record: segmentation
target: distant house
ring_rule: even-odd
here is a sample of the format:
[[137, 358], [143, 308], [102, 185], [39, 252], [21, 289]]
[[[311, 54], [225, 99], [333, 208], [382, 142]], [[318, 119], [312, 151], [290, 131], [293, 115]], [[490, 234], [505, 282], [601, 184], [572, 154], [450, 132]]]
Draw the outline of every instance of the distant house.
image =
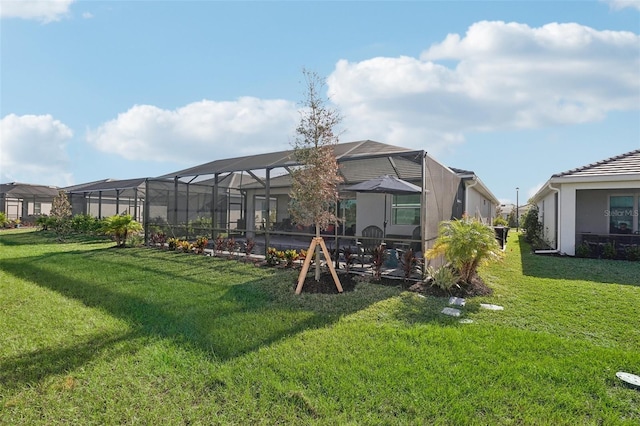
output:
[[19, 219], [23, 222], [28, 222], [36, 216], [49, 214], [52, 206], [53, 199], [58, 193], [58, 188], [54, 186], [37, 185], [13, 182], [9, 183], [0, 184], [0, 212], [4, 212], [8, 220], [14, 220]]
[[557, 251], [569, 255], [575, 255], [576, 246], [585, 241], [597, 239], [614, 241], [617, 237], [639, 232], [638, 214], [640, 210], [640, 150], [635, 150], [602, 161], [553, 175], [534, 196], [532, 200], [539, 210], [539, 218], [543, 226], [544, 237]]

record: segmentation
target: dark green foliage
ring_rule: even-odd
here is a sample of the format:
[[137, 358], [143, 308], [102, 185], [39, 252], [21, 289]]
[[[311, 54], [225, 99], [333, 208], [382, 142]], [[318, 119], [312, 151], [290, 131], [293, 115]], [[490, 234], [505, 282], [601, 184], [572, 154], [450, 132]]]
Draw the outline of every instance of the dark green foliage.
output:
[[71, 228], [72, 208], [66, 193], [61, 189], [53, 200], [50, 215], [52, 219], [48, 226], [55, 231], [59, 240], [63, 240], [70, 232]]
[[625, 255], [627, 260], [632, 261], [640, 261], [640, 246], [635, 245], [637, 246], [629, 246], [625, 248]]
[[104, 224], [101, 220], [93, 216], [89, 215], [82, 214], [74, 215], [71, 221], [71, 230], [74, 232], [87, 235], [95, 235], [100, 232]]
[[517, 217], [516, 210], [514, 209], [509, 213], [508, 217], [507, 222], [508, 220], [508, 226], [511, 228], [517, 228], [518, 224], [517, 221]]
[[615, 248], [615, 243], [611, 242], [607, 242], [603, 247], [603, 254], [602, 254], [605, 259], [615, 259], [617, 255], [616, 246]]
[[576, 246], [576, 248], [575, 253], [576, 257], [584, 258], [593, 257], [590, 246], [587, 243], [583, 242], [582, 243]]
[[539, 219], [539, 208], [534, 204], [522, 217], [521, 228], [524, 232], [526, 241], [530, 243], [534, 249], [545, 245], [543, 241], [543, 226]]

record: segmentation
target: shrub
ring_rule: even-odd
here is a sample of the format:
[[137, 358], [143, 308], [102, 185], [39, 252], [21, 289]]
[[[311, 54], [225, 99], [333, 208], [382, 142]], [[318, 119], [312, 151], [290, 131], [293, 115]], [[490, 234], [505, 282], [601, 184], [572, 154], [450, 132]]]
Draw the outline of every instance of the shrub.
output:
[[543, 226], [539, 219], [539, 211], [537, 206], [533, 205], [526, 213], [523, 217], [522, 221], [521, 226], [525, 234], [525, 240], [535, 247], [536, 246], [544, 245], [543, 240]]
[[237, 245], [235, 238], [231, 237], [226, 240], [226, 248], [228, 252], [232, 257], [234, 253], [235, 253]]
[[615, 244], [611, 242], [607, 242], [603, 247], [603, 257], [606, 259], [615, 259], [617, 255], [617, 250], [616, 252]]
[[177, 248], [178, 250], [183, 252], [184, 253], [189, 253], [193, 250], [193, 246], [189, 241], [185, 240], [179, 240], [177, 244]]
[[382, 267], [384, 263], [386, 256], [386, 248], [384, 245], [380, 245], [373, 248], [372, 255], [372, 265], [375, 279], [378, 280], [381, 278]]
[[625, 248], [625, 255], [627, 260], [632, 261], [639, 261], [640, 259], [640, 246], [629, 246]]
[[7, 222], [6, 215], [4, 212], [0, 212], [0, 227], [4, 227]]
[[87, 214], [76, 214], [71, 220], [71, 227], [72, 231], [83, 234], [94, 234], [99, 232], [103, 225], [103, 223], [97, 218]]
[[583, 242], [576, 246], [576, 248], [575, 253], [577, 258], [578, 257], [583, 258], [592, 257], [591, 249], [589, 245], [585, 242]]
[[226, 242], [223, 236], [219, 235], [215, 239], [214, 243], [215, 251], [218, 255], [219, 254], [223, 251], [226, 246]]
[[269, 247], [266, 254], [265, 258], [267, 266], [274, 266], [279, 265], [280, 261], [284, 259], [284, 252], [278, 250], [272, 247]]
[[458, 282], [460, 278], [450, 266], [446, 265], [436, 269], [432, 266], [427, 267], [427, 274], [431, 279], [431, 285], [435, 286], [443, 290], [448, 291], [455, 286], [458, 286]]
[[284, 258], [286, 262], [286, 266], [291, 268], [296, 260], [298, 259], [298, 252], [294, 249], [291, 249], [284, 251]]
[[144, 236], [139, 234], [130, 234], [127, 238], [127, 244], [131, 247], [142, 247], [144, 244]]
[[168, 248], [170, 250], [176, 250], [179, 242], [181, 241], [177, 238], [172, 237], [167, 240]]
[[351, 247], [347, 246], [343, 248], [343, 254], [345, 262], [345, 270], [348, 274], [349, 273], [351, 266], [354, 264], [357, 257], [357, 252], [353, 251], [352, 251]]
[[195, 252], [199, 254], [204, 254], [204, 251], [208, 243], [208, 238], [203, 236], [199, 236], [201, 237], [197, 237], [195, 244], [194, 243]]
[[509, 225], [508, 221], [503, 218], [500, 215], [493, 220], [493, 226], [507, 226]]
[[154, 233], [150, 236], [150, 241], [152, 245], [159, 245], [161, 249], [164, 249], [164, 246], [167, 241], [167, 234], [161, 231], [159, 231]]
[[255, 247], [255, 240], [251, 238], [247, 238], [249, 239], [246, 239], [245, 244], [244, 251], [245, 249], [245, 255], [248, 257], [252, 252]]
[[481, 264], [491, 261], [497, 261], [504, 255], [496, 239], [494, 230], [474, 219], [465, 219], [448, 221], [441, 223], [438, 236], [433, 247], [426, 252], [426, 257], [432, 259], [442, 255], [456, 270], [464, 282], [469, 283]]
[[415, 258], [413, 249], [409, 248], [402, 253], [401, 259], [402, 269], [403, 267], [404, 279], [405, 281], [409, 279], [412, 273], [416, 271], [418, 263], [416, 258]]
[[124, 247], [126, 243], [128, 234], [142, 231], [142, 226], [131, 217], [133, 216], [126, 214], [128, 215], [117, 215], [111, 216], [105, 219], [104, 220], [102, 229], [105, 234], [111, 236], [115, 239], [117, 247]]

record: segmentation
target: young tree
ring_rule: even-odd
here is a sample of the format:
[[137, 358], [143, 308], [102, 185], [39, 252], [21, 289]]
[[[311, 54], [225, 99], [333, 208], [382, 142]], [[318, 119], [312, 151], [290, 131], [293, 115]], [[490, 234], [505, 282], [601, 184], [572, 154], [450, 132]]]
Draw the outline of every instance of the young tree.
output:
[[62, 190], [59, 190], [58, 195], [53, 198], [51, 211], [49, 216], [53, 219], [51, 224], [60, 241], [69, 233], [70, 229], [72, 213], [72, 208], [66, 193]]
[[[304, 69], [303, 74], [305, 78], [306, 98], [302, 103], [301, 118], [296, 130], [296, 137], [293, 143], [295, 158], [302, 165], [292, 171], [292, 182], [290, 211], [295, 221], [306, 226], [314, 225], [316, 238], [320, 238], [320, 231], [337, 220], [334, 211], [338, 196], [337, 185], [343, 180], [338, 172], [338, 164], [332, 147], [338, 143], [338, 137], [334, 129], [343, 119], [337, 110], [327, 106], [328, 99], [324, 98], [320, 92], [325, 86], [325, 80], [315, 73]], [[319, 247], [316, 247], [316, 262], [315, 279], [319, 281], [320, 276]]]

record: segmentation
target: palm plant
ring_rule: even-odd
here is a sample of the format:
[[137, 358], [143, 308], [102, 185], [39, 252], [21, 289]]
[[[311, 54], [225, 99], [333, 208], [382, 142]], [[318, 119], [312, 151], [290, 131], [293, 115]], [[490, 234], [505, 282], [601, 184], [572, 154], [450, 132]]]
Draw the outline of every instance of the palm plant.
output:
[[474, 219], [463, 218], [462, 220], [445, 221], [441, 223], [438, 236], [433, 247], [426, 252], [426, 258], [431, 259], [442, 256], [457, 270], [463, 282], [469, 283], [480, 265], [486, 262], [499, 260], [504, 255], [497, 241], [493, 229]]
[[103, 232], [107, 235], [113, 236], [116, 241], [116, 245], [119, 247], [124, 247], [126, 243], [128, 234], [134, 232], [138, 232], [142, 230], [142, 225], [133, 219], [131, 215], [115, 215], [105, 219], [103, 227]]

